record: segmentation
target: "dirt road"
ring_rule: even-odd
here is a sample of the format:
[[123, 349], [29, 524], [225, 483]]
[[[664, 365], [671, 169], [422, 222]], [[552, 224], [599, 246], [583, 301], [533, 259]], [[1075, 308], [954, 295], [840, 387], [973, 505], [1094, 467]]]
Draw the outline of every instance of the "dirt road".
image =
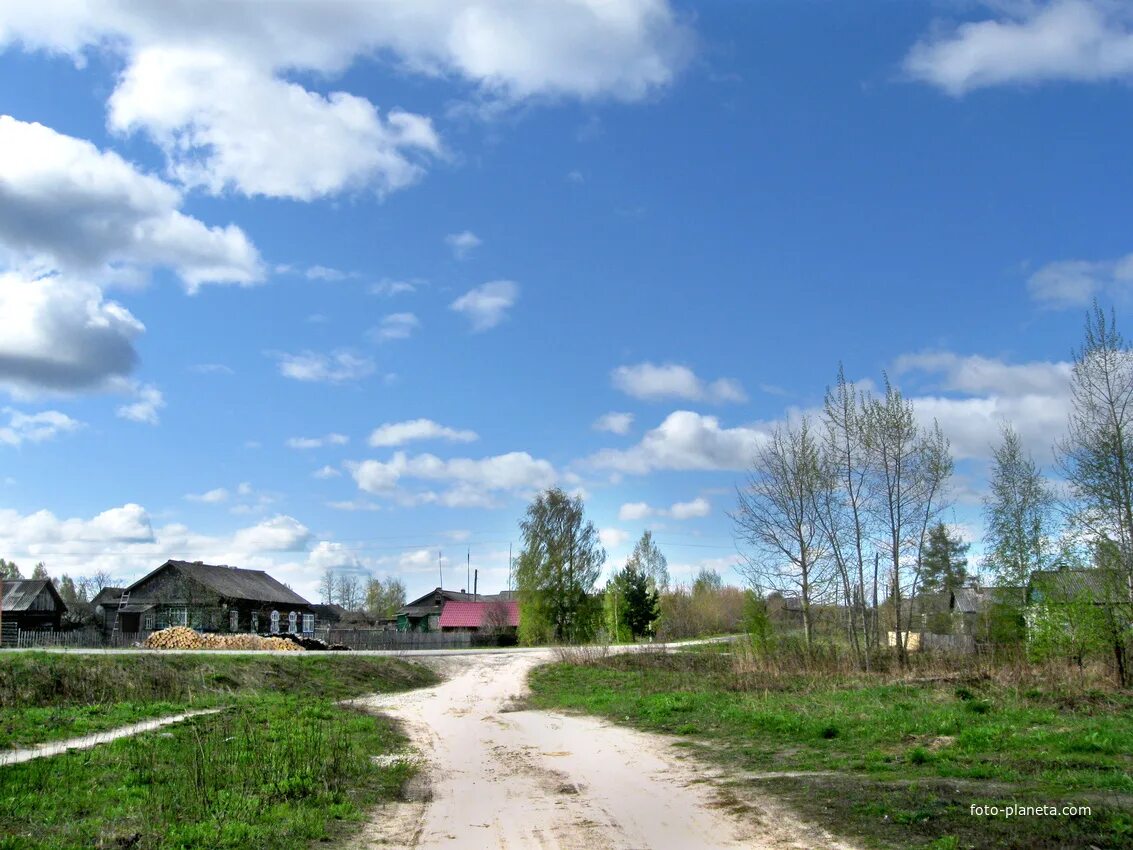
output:
[[528, 670], [551, 659], [550, 653], [517, 653], [428, 659], [448, 678], [439, 686], [409, 693], [367, 698], [366, 705], [404, 720], [423, 767], [407, 802], [384, 808], [367, 826], [357, 847], [442, 848], [577, 848], [581, 850], [697, 850], [701, 848], [789, 848], [848, 847], [796, 818], [774, 802], [723, 788], [719, 776], [683, 757], [665, 738], [641, 733], [591, 718], [515, 709], [515, 702], [524, 692]]

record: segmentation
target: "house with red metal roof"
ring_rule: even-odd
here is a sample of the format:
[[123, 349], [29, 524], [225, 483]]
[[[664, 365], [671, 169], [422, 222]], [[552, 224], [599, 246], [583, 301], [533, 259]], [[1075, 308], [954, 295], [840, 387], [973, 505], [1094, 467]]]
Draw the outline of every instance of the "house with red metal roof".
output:
[[519, 609], [515, 593], [511, 590], [489, 595], [437, 588], [423, 596], [408, 603], [397, 612], [397, 631], [446, 632], [467, 632], [500, 636], [515, 635], [518, 629]]
[[517, 600], [497, 599], [482, 601], [448, 601], [443, 607], [439, 620], [440, 629], [444, 632], [501, 633], [514, 633], [519, 627], [519, 605]]

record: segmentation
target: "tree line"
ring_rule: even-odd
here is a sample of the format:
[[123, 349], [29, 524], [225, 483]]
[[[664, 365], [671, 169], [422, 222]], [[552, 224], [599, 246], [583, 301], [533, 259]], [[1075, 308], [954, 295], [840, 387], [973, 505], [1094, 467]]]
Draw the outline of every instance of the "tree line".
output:
[[376, 619], [393, 618], [406, 601], [406, 591], [404, 583], [397, 577], [380, 578], [362, 575], [356, 572], [340, 572], [328, 567], [320, 576], [319, 591], [321, 601], [326, 604], [336, 604], [350, 614]]
[[654, 637], [677, 638], [734, 632], [740, 627], [747, 598], [738, 588], [724, 586], [719, 573], [703, 568], [689, 587], [672, 583], [666, 559], [650, 530], [645, 530], [624, 564], [600, 588], [599, 581], [607, 555], [594, 524], [585, 518], [583, 499], [553, 487], [535, 496], [520, 524], [523, 545], [514, 565], [520, 610], [520, 641], [527, 644], [609, 641], [625, 642]]
[[[841, 367], [819, 413], [801, 415], [778, 427], [757, 447], [746, 483], [737, 489], [737, 506], [731, 516], [746, 557], [741, 569], [750, 586], [762, 593], [775, 591], [799, 601], [806, 648], [814, 646], [814, 612], [826, 605], [837, 605], [844, 634], [858, 664], [867, 671], [884, 644], [880, 611], [886, 607], [900, 664], [907, 664], [908, 640], [917, 594], [951, 592], [968, 580], [966, 546], [943, 522], [954, 466], [950, 445], [937, 423], [919, 423], [912, 403], [885, 378], [878, 393], [848, 382]], [[1003, 423], [999, 443], [993, 447], [988, 492], [984, 499], [984, 567], [1003, 587], [1025, 588], [1037, 574], [1055, 567], [1094, 568], [1104, 580], [1105, 604], [1090, 603], [1104, 622], [1093, 631], [1104, 633], [1122, 684], [1129, 682], [1127, 659], [1133, 619], [1133, 352], [1116, 328], [1116, 319], [1095, 304], [1087, 318], [1083, 344], [1072, 356], [1070, 411], [1065, 433], [1051, 446], [1061, 484], [1060, 491], [1044, 476], [1011, 422]]]

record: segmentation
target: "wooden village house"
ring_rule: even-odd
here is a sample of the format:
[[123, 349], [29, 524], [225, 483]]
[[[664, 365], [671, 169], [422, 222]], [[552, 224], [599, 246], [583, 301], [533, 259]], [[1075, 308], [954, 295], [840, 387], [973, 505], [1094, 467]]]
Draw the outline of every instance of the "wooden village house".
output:
[[40, 631], [59, 630], [67, 608], [54, 585], [49, 579], [5, 579], [2, 583], [2, 601], [0, 605], [0, 623], [5, 632], [17, 629], [21, 631]]
[[308, 601], [263, 571], [185, 561], [171, 560], [124, 589], [105, 588], [93, 601], [105, 629], [126, 632], [150, 631], [173, 626], [187, 626], [203, 631], [232, 632], [275, 632], [312, 633], [315, 627], [315, 609]]
[[[513, 592], [507, 591], [492, 595], [473, 593], [437, 588], [410, 602], [397, 611], [397, 630], [403, 632], [469, 631], [476, 633], [491, 631], [501, 632], [516, 631], [519, 621], [519, 608]], [[447, 618], [445, 613], [453, 606], [452, 611]]]

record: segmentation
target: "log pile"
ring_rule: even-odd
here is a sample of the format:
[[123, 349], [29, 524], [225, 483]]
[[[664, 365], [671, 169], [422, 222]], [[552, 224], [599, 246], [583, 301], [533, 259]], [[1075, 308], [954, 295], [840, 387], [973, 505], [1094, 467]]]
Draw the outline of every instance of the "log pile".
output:
[[154, 649], [210, 649], [303, 651], [304, 647], [292, 641], [276, 637], [265, 638], [252, 634], [201, 634], [192, 629], [184, 627], [173, 627], [152, 633], [144, 642], [143, 647]]

